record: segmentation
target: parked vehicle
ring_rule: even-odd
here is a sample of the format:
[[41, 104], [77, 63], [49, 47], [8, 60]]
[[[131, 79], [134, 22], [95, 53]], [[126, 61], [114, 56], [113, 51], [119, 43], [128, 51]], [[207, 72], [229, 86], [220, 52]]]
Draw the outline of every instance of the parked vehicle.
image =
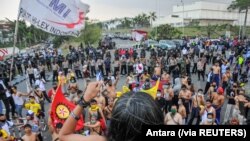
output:
[[183, 49], [184, 45], [185, 45], [184, 40], [177, 39], [173, 39], [175, 40], [171, 40], [177, 45], [175, 46], [179, 49]]
[[159, 47], [159, 43], [157, 41], [149, 39], [150, 40], [146, 40], [143, 44], [143, 47], [147, 50], [151, 49], [153, 47]]
[[105, 37], [101, 40], [99, 42], [99, 47], [107, 49], [114, 49], [116, 45], [115, 42], [112, 41], [112, 38], [111, 38], [107, 36]]
[[176, 45], [173, 41], [169, 40], [160, 40], [159, 43], [159, 48], [166, 50], [175, 49], [176, 49]]

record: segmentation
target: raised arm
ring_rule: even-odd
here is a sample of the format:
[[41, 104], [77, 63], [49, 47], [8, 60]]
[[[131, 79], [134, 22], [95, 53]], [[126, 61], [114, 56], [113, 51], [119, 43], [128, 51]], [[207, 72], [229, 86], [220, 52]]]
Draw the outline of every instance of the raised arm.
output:
[[118, 74], [115, 80], [114, 87], [116, 88], [117, 85], [120, 78], [120, 75]]
[[[59, 134], [60, 141], [74, 141], [72, 140], [79, 141], [94, 141], [92, 140], [99, 141], [105, 141], [105, 138], [100, 136], [88, 136], [86, 137], [81, 135], [75, 134], [74, 133], [75, 128], [77, 123], [77, 121], [74, 117], [73, 115], [77, 116], [75, 117], [80, 117], [81, 114], [84, 109], [84, 107], [77, 105], [73, 111], [72, 112], [72, 113], [68, 118], [64, 124]], [[83, 100], [86, 102], [88, 102], [95, 97], [98, 93], [102, 84], [102, 82], [91, 82], [87, 87], [87, 88], [84, 95]]]

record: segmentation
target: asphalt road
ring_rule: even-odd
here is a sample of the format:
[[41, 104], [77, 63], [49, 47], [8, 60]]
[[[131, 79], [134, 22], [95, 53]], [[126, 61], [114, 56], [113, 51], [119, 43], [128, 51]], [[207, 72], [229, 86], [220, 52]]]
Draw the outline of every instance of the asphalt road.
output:
[[[115, 40], [117, 45], [117, 48], [129, 48], [131, 47], [136, 43], [132, 41], [120, 40]], [[198, 76], [196, 75], [192, 75], [192, 82], [193, 82], [196, 89], [202, 88], [203, 90], [205, 87], [206, 81], [198, 81]], [[17, 85], [18, 90], [24, 92], [26, 92], [26, 82], [24, 79], [24, 81], [18, 84]], [[122, 89], [122, 87], [125, 83], [126, 79], [126, 76], [121, 76], [121, 78], [118, 84], [118, 88], [117, 89], [118, 91]], [[45, 141], [51, 141], [51, 138], [50, 133], [46, 132], [44, 135], [45, 139]], [[83, 90], [84, 86], [83, 82], [84, 83], [82, 79], [79, 79], [78, 82], [81, 90], [82, 88]], [[52, 82], [47, 82], [46, 85], [47, 90], [49, 90], [52, 86]], [[225, 109], [225, 104], [222, 109], [222, 118], [223, 120]], [[49, 105], [47, 102], [45, 107], [47, 110]], [[51, 73], [46, 73], [50, 76], [48, 77], [51, 77]], [[149, 53], [148, 52], [146, 56], [149, 57]], [[95, 79], [91, 79], [94, 81], [95, 81]], [[206, 68], [209, 69], [209, 66]], [[47, 112], [46, 115], [48, 116]], [[114, 54], [112, 53], [111, 53], [112, 55]], [[225, 103], [227, 103], [226, 101]], [[194, 122], [195, 124], [195, 121]]]

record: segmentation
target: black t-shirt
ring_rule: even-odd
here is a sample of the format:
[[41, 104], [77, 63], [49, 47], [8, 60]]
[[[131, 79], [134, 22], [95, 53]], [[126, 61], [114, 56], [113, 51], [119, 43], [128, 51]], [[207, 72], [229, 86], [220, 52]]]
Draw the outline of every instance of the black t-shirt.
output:
[[235, 105], [235, 100], [234, 99], [235, 95], [235, 91], [232, 89], [231, 88], [227, 94], [229, 96], [234, 98], [229, 98], [228, 103], [229, 104]]
[[165, 99], [161, 97], [160, 99], [156, 98], [156, 104], [160, 107], [158, 108], [163, 108], [165, 105]]

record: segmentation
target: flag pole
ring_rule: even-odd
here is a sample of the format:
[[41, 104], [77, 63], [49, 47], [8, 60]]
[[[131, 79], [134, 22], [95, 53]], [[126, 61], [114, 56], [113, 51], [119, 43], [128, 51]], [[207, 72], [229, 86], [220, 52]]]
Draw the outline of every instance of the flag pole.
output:
[[18, 28], [19, 24], [20, 10], [20, 5], [21, 1], [19, 1], [19, 6], [17, 18], [15, 27], [14, 38], [13, 46], [12, 59], [11, 63], [10, 72], [9, 80], [11, 83], [13, 75], [12, 72], [13, 67], [14, 63], [15, 50], [17, 41]]

